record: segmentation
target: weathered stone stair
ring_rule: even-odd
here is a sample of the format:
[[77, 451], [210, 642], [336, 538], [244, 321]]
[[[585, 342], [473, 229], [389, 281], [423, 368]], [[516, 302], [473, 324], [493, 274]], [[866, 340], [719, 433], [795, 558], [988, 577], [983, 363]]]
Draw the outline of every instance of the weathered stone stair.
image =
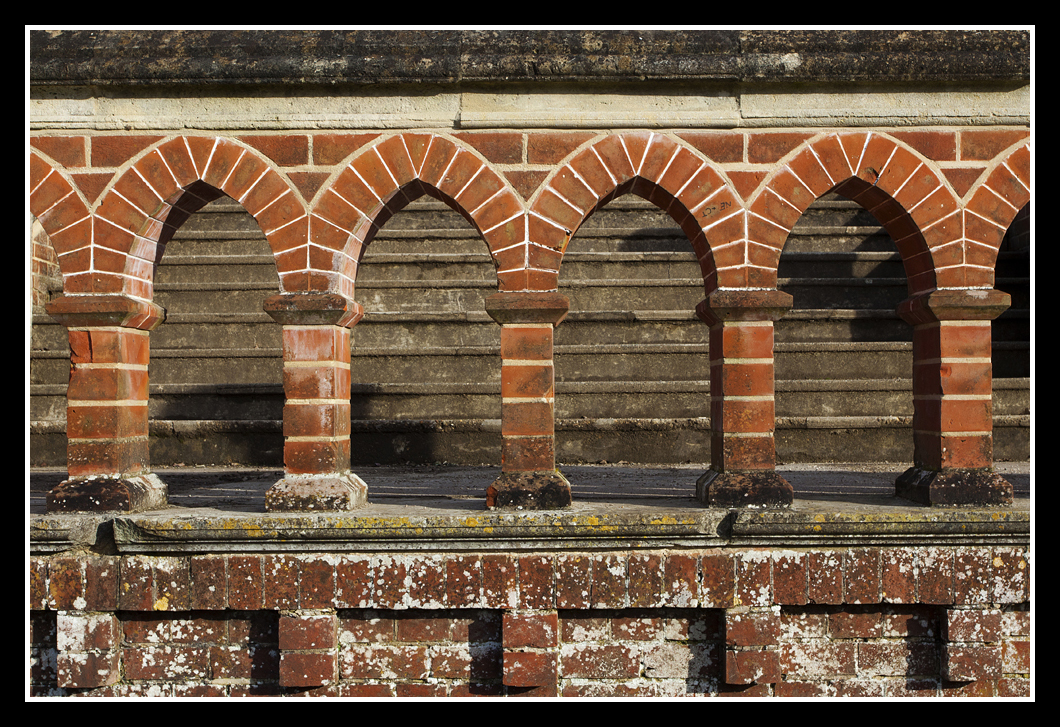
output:
[[[627, 195], [597, 212], [576, 234], [565, 257], [559, 285], [572, 307], [555, 336], [557, 449], [559, 462], [709, 462], [709, 378], [707, 328], [692, 312], [704, 295], [699, 269], [686, 239], [670, 218], [645, 201]], [[496, 277], [484, 244], [460, 216], [426, 196], [390, 220], [366, 252], [358, 278], [357, 297], [367, 316], [352, 331], [353, 464], [437, 461], [496, 465], [500, 454], [499, 328], [484, 311], [483, 298], [496, 290]], [[794, 296], [795, 308], [776, 326], [778, 461], [908, 460], [911, 456], [911, 330], [893, 311], [907, 293], [901, 264], [889, 239], [870, 215], [846, 200], [825, 198], [810, 208], [793, 231], [781, 260], [780, 287]], [[167, 320], [152, 335], [151, 384], [152, 460], [156, 465], [247, 463], [279, 466], [282, 462], [282, 362], [279, 327], [262, 310], [262, 300], [279, 288], [267, 242], [252, 219], [235, 203], [223, 198], [194, 215], [171, 241], [156, 278], [156, 300], [167, 309]], [[1029, 376], [1026, 254], [1005, 252], [998, 264], [998, 287], [1013, 293], [1014, 308], [995, 323], [995, 456], [1002, 460], [1028, 457]], [[45, 316], [34, 316], [31, 370], [32, 463], [60, 465], [66, 459], [63, 426], [68, 358], [64, 330]]]
[[[896, 306], [908, 295], [904, 272], [893, 242], [872, 216], [854, 203], [832, 194], [819, 200], [804, 213], [788, 238], [778, 272], [778, 287], [793, 295], [794, 307], [776, 328], [777, 452], [782, 461], [821, 461], [821, 453], [832, 453], [824, 459], [908, 461], [912, 454], [912, 328], [896, 315]], [[1029, 380], [1027, 287], [1030, 281], [1026, 255], [1005, 250], [999, 258], [997, 287], [1013, 294], [1013, 307], [994, 323], [994, 377], [995, 459], [1026, 459], [1029, 434]]]

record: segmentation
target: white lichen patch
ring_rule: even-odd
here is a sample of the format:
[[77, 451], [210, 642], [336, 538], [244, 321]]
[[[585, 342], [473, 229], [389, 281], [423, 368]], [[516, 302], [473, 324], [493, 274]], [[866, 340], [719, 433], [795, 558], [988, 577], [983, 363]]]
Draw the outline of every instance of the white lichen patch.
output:
[[780, 619], [780, 634], [782, 640], [792, 641], [800, 639], [822, 639], [828, 637], [827, 620], [819, 614], [795, 613], [786, 615]]
[[1026, 578], [1028, 570], [1024, 552], [1008, 548], [1007, 553], [1009, 557], [1005, 559], [999, 555], [995, 555], [994, 562], [995, 571], [993, 581], [994, 600], [998, 603], [1018, 603], [1022, 601], [1027, 590]]
[[892, 550], [892, 554], [885, 564], [891, 566], [897, 566], [897, 569], [900, 574], [906, 574], [915, 572], [915, 566], [912, 560], [905, 557], [899, 558], [897, 552]]
[[738, 554], [741, 561], [753, 563], [768, 563], [773, 557], [773, 551], [766, 549], [745, 549]]
[[909, 651], [905, 642], [891, 642], [887, 643], [858, 644], [858, 652], [857, 674], [862, 677], [883, 676], [901, 676], [907, 674], [910, 668], [909, 659]]
[[569, 621], [565, 638], [570, 641], [579, 642], [608, 640], [607, 626], [592, 622]]
[[640, 655], [641, 659], [641, 672], [645, 677], [654, 678], [686, 678], [692, 669], [698, 669], [702, 664], [694, 665], [694, 654], [689, 645], [667, 642], [642, 651]]

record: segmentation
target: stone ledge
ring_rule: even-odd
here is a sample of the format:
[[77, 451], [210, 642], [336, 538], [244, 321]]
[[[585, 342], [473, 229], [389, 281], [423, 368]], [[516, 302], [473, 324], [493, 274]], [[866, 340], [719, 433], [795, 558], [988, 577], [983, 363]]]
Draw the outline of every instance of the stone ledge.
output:
[[107, 548], [110, 537], [118, 553], [283, 552], [445, 552], [480, 549], [525, 552], [611, 548], [638, 549], [770, 546], [790, 548], [925, 545], [1029, 545], [1031, 520], [1028, 500], [1009, 508], [950, 509], [942, 511], [902, 504], [845, 504], [799, 501], [789, 510], [749, 511], [696, 507], [657, 508], [624, 504], [577, 503], [562, 511], [500, 512], [475, 509], [445, 510], [451, 504], [369, 505], [355, 514], [331, 513], [253, 514], [202, 508], [176, 508], [131, 516], [69, 515], [31, 516], [31, 552], [52, 553], [78, 547]]
[[265, 492], [283, 476], [283, 470], [246, 468], [175, 468], [156, 472], [169, 487], [171, 507], [143, 513], [45, 514], [42, 496], [66, 475], [63, 470], [34, 471], [31, 477], [30, 548], [34, 553], [55, 553], [80, 547], [99, 552], [175, 553], [232, 552], [454, 552], [485, 549], [536, 552], [548, 550], [749, 547], [852, 547], [876, 545], [1020, 545], [1029, 544], [1031, 491], [1029, 463], [996, 463], [996, 471], [1013, 483], [1016, 498], [1011, 506], [931, 508], [894, 497], [894, 479], [906, 466], [896, 463], [870, 463], [782, 465], [777, 469], [794, 487], [795, 499], [789, 509], [751, 511], [706, 507], [695, 500], [695, 482], [704, 470], [698, 465], [655, 467], [572, 465], [560, 468], [571, 483], [574, 502], [568, 509], [540, 511], [488, 511], [484, 493], [500, 472], [498, 467], [416, 466], [365, 467], [357, 471], [368, 487], [368, 502], [363, 508], [347, 513], [266, 513]]

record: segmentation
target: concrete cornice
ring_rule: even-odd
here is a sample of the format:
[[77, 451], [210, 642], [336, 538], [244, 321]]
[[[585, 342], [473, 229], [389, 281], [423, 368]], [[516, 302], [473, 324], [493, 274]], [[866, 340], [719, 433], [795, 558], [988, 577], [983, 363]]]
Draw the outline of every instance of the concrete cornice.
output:
[[735, 83], [925, 83], [1024, 82], [1030, 78], [1030, 32], [1026, 30], [826, 30], [650, 30], [377, 30], [365, 31], [343, 30], [34, 30], [29, 33], [31, 86], [217, 86], [413, 84], [452, 86], [460, 83], [685, 81]]

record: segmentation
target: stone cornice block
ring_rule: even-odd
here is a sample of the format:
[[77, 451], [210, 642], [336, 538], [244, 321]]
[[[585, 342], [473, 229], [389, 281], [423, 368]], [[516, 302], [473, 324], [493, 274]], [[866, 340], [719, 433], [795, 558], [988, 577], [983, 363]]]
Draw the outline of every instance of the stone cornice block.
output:
[[973, 289], [971, 290], [936, 290], [909, 298], [900, 304], [897, 312], [902, 319], [913, 325], [950, 320], [994, 320], [1011, 306], [1011, 295], [995, 289]]
[[56, 320], [69, 328], [92, 327], [123, 327], [151, 331], [165, 320], [165, 309], [151, 302], [137, 299], [122, 295], [64, 295], [46, 304], [46, 311]]
[[499, 324], [530, 323], [550, 323], [555, 327], [564, 319], [569, 309], [569, 299], [564, 295], [553, 292], [502, 292], [488, 296], [485, 300], [486, 312]]
[[364, 317], [364, 309], [359, 303], [337, 293], [323, 293], [307, 292], [274, 295], [266, 298], [263, 304], [264, 311], [277, 322], [286, 325], [333, 325], [351, 328]]
[[792, 295], [776, 290], [726, 290], [720, 289], [715, 291], [697, 305], [696, 312], [700, 319], [712, 326], [725, 321], [777, 321], [794, 305]]

